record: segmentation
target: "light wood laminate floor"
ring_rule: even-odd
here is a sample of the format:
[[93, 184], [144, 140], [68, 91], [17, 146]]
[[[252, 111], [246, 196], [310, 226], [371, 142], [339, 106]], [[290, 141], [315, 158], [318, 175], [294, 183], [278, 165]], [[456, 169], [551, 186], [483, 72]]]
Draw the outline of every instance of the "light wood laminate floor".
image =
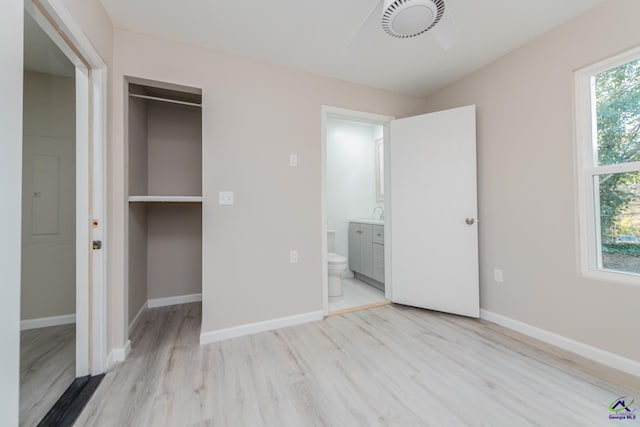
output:
[[384, 292], [355, 278], [342, 278], [343, 291], [343, 295], [336, 297], [329, 297], [329, 312], [332, 312], [357, 307], [364, 306], [385, 301]]
[[36, 426], [58, 399], [75, 379], [75, 325], [65, 325], [21, 331], [20, 398], [20, 426]]
[[621, 425], [608, 421], [608, 406], [615, 398], [625, 395], [640, 397], [640, 380], [599, 365], [486, 322], [393, 305], [331, 317], [321, 321], [202, 346], [198, 344], [201, 312], [200, 303], [147, 310], [132, 336], [132, 351], [126, 361], [118, 365], [108, 374], [76, 424], [80, 426], [334, 426], [582, 426]]

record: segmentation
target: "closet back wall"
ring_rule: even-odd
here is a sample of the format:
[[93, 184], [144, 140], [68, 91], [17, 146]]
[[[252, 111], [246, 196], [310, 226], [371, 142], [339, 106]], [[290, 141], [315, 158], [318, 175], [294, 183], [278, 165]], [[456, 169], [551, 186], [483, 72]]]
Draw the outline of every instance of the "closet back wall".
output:
[[148, 208], [148, 219], [147, 228], [148, 232], [147, 251], [148, 256], [147, 271], [147, 287], [148, 299], [153, 299], [198, 294], [202, 293], [202, 228], [201, 205], [164, 205], [150, 204]]
[[200, 109], [159, 102], [151, 102], [148, 107], [148, 195], [186, 195], [201, 196], [202, 190], [202, 114]]

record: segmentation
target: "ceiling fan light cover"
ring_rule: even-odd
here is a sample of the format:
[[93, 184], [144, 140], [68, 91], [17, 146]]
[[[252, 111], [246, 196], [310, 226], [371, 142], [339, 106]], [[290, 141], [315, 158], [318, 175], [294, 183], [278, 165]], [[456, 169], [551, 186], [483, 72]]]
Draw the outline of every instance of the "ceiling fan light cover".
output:
[[391, 36], [399, 38], [408, 38], [417, 36], [426, 32], [433, 27], [440, 21], [445, 9], [444, 0], [385, 0], [382, 17], [382, 27], [385, 32]]

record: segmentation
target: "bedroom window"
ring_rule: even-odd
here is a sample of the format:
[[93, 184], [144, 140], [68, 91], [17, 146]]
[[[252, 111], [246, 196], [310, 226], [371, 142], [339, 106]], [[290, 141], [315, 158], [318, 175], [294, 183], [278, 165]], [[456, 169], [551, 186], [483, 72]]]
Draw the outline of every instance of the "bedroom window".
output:
[[581, 254], [582, 274], [640, 283], [640, 48], [632, 51], [581, 70], [576, 73], [576, 104], [579, 179]]

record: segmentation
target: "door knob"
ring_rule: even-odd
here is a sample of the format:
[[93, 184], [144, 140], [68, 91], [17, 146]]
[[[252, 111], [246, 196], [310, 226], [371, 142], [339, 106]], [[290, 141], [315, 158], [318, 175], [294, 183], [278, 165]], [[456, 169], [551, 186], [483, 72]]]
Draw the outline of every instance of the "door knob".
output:
[[475, 223], [475, 219], [473, 218], [466, 218], [465, 223], [468, 225], [473, 225]]

